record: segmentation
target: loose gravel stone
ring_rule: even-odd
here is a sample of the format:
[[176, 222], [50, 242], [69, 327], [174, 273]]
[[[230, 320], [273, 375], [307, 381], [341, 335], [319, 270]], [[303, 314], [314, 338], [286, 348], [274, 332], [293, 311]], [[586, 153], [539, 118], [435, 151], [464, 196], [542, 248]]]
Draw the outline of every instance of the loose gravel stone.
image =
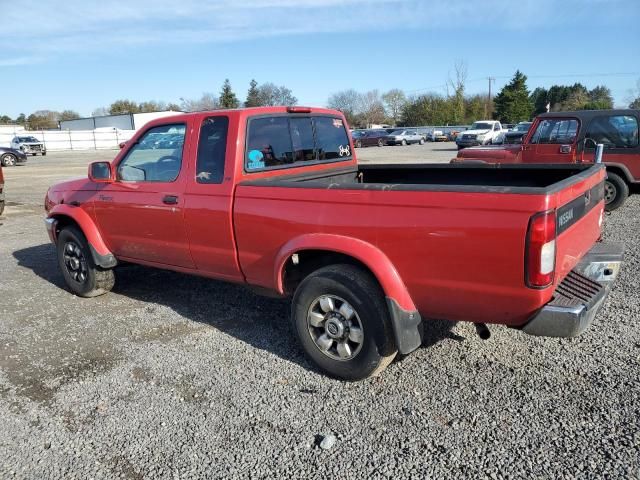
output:
[[329, 450], [335, 446], [337, 440], [335, 436], [331, 434], [328, 434], [323, 436], [322, 440], [320, 443], [320, 448], [324, 450]]

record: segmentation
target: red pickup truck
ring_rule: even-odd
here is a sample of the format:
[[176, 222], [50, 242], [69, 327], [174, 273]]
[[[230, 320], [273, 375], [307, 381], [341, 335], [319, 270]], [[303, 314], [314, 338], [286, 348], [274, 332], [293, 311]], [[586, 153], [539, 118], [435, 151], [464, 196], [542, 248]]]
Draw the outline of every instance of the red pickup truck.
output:
[[485, 323], [503, 324], [534, 335], [573, 336], [583, 332], [599, 309], [620, 266], [621, 249], [600, 242], [605, 172], [603, 165], [536, 166], [518, 165], [501, 169], [491, 165], [358, 165], [344, 117], [337, 111], [300, 107], [272, 107], [186, 114], [160, 119], [145, 125], [111, 162], [91, 163], [88, 177], [51, 186], [45, 200], [47, 232], [57, 247], [59, 265], [70, 291], [87, 298], [107, 292], [114, 284], [114, 267], [124, 261], [245, 284], [292, 297], [292, 326], [305, 353], [324, 371], [343, 379], [361, 379], [381, 371], [399, 351], [405, 355], [420, 346], [423, 323], [432, 318], [475, 322], [481, 335], [488, 334]]
[[456, 161], [467, 161], [472, 160], [503, 164], [512, 163], [549, 163], [588, 164], [594, 161], [595, 148], [597, 144], [604, 144], [603, 161], [607, 168], [607, 179], [605, 183], [605, 202], [607, 210], [614, 210], [623, 204], [629, 194], [629, 185], [640, 184], [640, 149], [639, 136], [640, 110], [596, 110], [591, 111], [556, 112], [543, 114], [537, 117], [523, 140], [522, 144], [471, 148], [459, 152]]

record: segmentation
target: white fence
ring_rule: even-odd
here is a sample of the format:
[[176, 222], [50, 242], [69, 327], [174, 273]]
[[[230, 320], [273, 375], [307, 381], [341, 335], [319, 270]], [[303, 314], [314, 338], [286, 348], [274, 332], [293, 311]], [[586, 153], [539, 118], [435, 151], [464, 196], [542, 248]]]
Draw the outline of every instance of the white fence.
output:
[[71, 130], [63, 131], [55, 130], [33, 131], [26, 131], [18, 128], [13, 132], [8, 131], [4, 127], [0, 132], [0, 146], [10, 146], [10, 143], [14, 136], [32, 136], [43, 142], [47, 151], [78, 150], [117, 149], [120, 143], [129, 140], [135, 132], [135, 130]]

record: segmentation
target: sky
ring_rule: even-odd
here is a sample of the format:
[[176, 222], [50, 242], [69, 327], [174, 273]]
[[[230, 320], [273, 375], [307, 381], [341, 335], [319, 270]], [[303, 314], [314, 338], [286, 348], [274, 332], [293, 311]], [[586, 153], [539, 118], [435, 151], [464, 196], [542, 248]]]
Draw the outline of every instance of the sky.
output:
[[289, 87], [302, 105], [323, 106], [333, 92], [351, 88], [361, 91], [401, 88], [409, 94], [446, 93], [447, 78], [453, 75], [456, 61], [465, 62], [468, 71], [467, 94], [487, 93], [489, 77], [495, 77], [494, 92], [506, 84], [518, 68], [528, 77], [528, 88], [580, 82], [590, 88], [603, 83], [612, 90], [616, 106], [626, 106], [631, 90], [640, 88], [640, 0], [456, 0], [436, 1], [421, 0], [132, 0], [0, 0], [0, 16], [3, 33], [0, 37], [0, 113], [14, 117], [42, 109], [57, 110], [72, 109], [87, 117], [97, 107], [106, 107], [116, 99], [127, 98], [138, 102], [151, 100], [180, 103], [180, 98], [199, 98], [204, 91], [217, 94], [227, 77], [239, 98], [244, 100], [250, 79]]

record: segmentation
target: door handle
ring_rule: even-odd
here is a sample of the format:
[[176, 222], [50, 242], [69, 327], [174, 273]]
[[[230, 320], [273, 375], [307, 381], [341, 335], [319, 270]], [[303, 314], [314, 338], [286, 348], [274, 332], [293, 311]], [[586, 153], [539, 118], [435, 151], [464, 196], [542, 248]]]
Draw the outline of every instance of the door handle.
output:
[[571, 145], [561, 145], [559, 151], [562, 154], [567, 154], [571, 153], [572, 148]]
[[178, 202], [178, 196], [172, 195], [165, 195], [162, 200], [164, 204], [172, 205], [176, 205]]

